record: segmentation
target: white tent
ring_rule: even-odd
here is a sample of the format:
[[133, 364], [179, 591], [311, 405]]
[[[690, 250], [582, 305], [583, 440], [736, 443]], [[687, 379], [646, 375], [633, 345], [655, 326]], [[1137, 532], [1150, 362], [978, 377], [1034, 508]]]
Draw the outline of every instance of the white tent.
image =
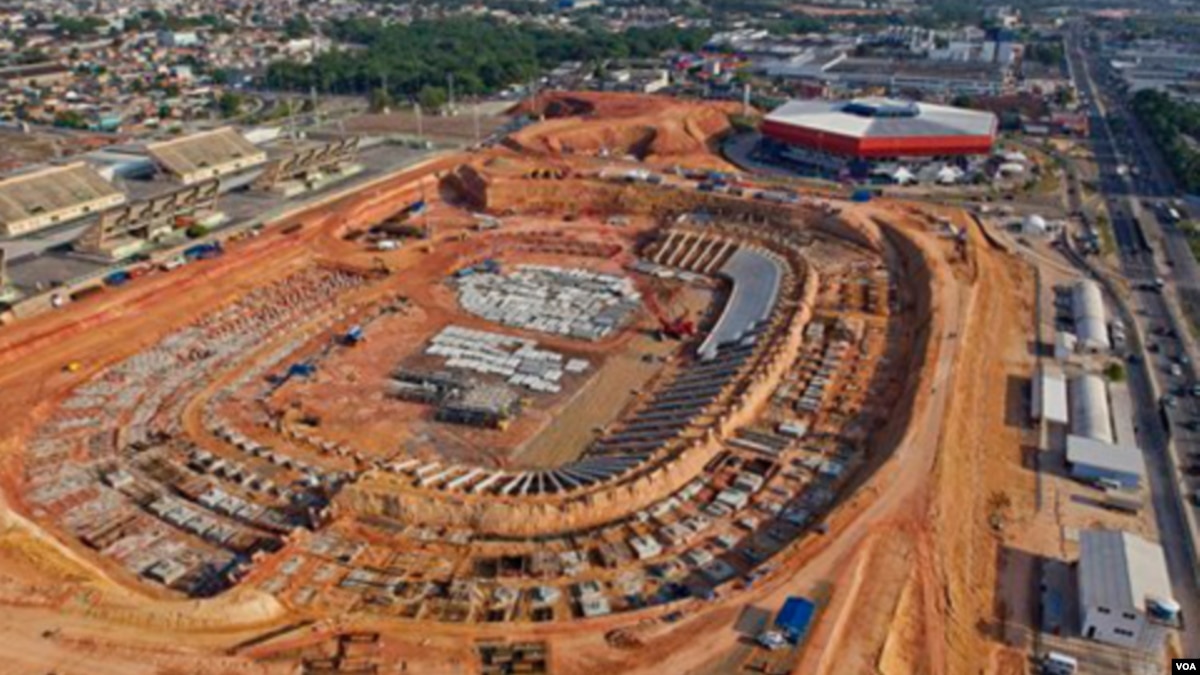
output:
[[915, 182], [916, 176], [910, 170], [902, 166], [893, 171], [891, 176], [895, 183], [901, 185], [909, 184]]
[[941, 184], [952, 184], [956, 183], [962, 178], [963, 172], [955, 167], [947, 165], [944, 166], [938, 171], [936, 181]]
[[1036, 214], [1032, 214], [1025, 217], [1021, 224], [1022, 232], [1026, 234], [1041, 235], [1046, 233], [1049, 229], [1048, 222], [1041, 216]]

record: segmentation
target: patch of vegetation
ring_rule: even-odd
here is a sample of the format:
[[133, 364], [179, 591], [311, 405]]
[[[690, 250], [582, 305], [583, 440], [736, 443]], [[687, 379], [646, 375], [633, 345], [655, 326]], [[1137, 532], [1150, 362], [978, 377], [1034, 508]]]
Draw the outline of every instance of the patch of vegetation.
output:
[[1194, 256], [1200, 259], [1200, 228], [1195, 221], [1183, 221], [1178, 224], [1179, 229], [1185, 234], [1190, 248]]
[[269, 66], [265, 81], [270, 88], [305, 91], [311, 88], [333, 93], [369, 95], [373, 90], [382, 89], [390, 96], [421, 100], [422, 104], [441, 102], [452, 77], [456, 93], [471, 95], [489, 93], [510, 85], [529, 81], [539, 74], [566, 61], [598, 63], [611, 59], [648, 58], [672, 49], [695, 51], [703, 45], [710, 33], [673, 27], [633, 28], [618, 34], [598, 29], [569, 32], [532, 25], [513, 25], [482, 18], [456, 18], [436, 21], [419, 21], [407, 25], [382, 23], [377, 20], [351, 19], [333, 24], [328, 33], [340, 43], [355, 45], [359, 48], [335, 50], [319, 56], [310, 64], [282, 60]]
[[1162, 153], [1173, 174], [1188, 192], [1200, 191], [1200, 153], [1195, 139], [1200, 138], [1200, 106], [1175, 100], [1165, 93], [1147, 89], [1138, 92], [1133, 98], [1133, 110]]
[[1126, 374], [1124, 365], [1121, 362], [1109, 362], [1104, 371], [1105, 377], [1111, 382], [1117, 383], [1124, 382], [1126, 378]]

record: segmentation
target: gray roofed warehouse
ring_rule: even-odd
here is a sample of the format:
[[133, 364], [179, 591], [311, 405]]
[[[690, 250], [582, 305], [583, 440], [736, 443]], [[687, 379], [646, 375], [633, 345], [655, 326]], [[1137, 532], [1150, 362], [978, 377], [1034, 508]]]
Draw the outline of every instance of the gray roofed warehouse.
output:
[[1072, 434], [1110, 444], [1114, 443], [1106, 385], [1100, 376], [1093, 374], [1086, 374], [1072, 378], [1069, 382], [1070, 426]]
[[1075, 327], [1079, 348], [1088, 351], [1107, 351], [1111, 346], [1107, 328], [1106, 312], [1100, 287], [1096, 282], [1089, 280], [1081, 280], [1072, 287], [1072, 305]]
[[125, 195], [88, 166], [79, 162], [61, 166], [53, 166], [30, 172], [11, 176], [0, 180], [0, 233], [9, 236], [20, 235], [72, 220], [122, 204], [125, 200]]
[[214, 130], [198, 133], [175, 139], [153, 143], [147, 146], [147, 151], [162, 168], [185, 184], [191, 184], [210, 178], [217, 178], [263, 165], [267, 159], [266, 152], [256, 146], [235, 130], [228, 126]]

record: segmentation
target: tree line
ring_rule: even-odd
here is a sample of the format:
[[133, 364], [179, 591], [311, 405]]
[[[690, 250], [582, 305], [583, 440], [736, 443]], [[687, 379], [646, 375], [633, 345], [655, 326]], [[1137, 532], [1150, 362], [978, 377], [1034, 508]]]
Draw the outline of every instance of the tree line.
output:
[[341, 45], [307, 63], [285, 60], [271, 63], [264, 78], [267, 88], [302, 91], [313, 88], [326, 93], [367, 95], [379, 91], [391, 98], [439, 100], [452, 80], [455, 94], [474, 95], [490, 93], [511, 85], [526, 82], [567, 60], [595, 64], [611, 59], [653, 57], [673, 48], [694, 52], [709, 38], [707, 32], [671, 27], [636, 28], [616, 33], [597, 28], [575, 31], [554, 30], [538, 26], [504, 24], [485, 18], [456, 18], [443, 20], [414, 22], [410, 24], [384, 24], [376, 20], [350, 19], [332, 24], [326, 33]]
[[1200, 191], [1200, 144], [1196, 143], [1200, 136], [1200, 106], [1175, 100], [1166, 93], [1147, 89], [1137, 92], [1133, 98], [1132, 105], [1135, 114], [1161, 151], [1173, 174], [1188, 192]]

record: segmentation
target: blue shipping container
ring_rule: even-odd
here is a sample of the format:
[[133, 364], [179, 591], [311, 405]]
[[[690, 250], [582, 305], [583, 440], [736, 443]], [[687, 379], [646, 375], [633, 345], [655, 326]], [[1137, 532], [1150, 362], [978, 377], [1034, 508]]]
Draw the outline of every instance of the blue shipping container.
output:
[[787, 638], [793, 644], [798, 644], [805, 636], [809, 629], [817, 606], [811, 601], [805, 598], [792, 596], [787, 599], [775, 620], [775, 625]]

